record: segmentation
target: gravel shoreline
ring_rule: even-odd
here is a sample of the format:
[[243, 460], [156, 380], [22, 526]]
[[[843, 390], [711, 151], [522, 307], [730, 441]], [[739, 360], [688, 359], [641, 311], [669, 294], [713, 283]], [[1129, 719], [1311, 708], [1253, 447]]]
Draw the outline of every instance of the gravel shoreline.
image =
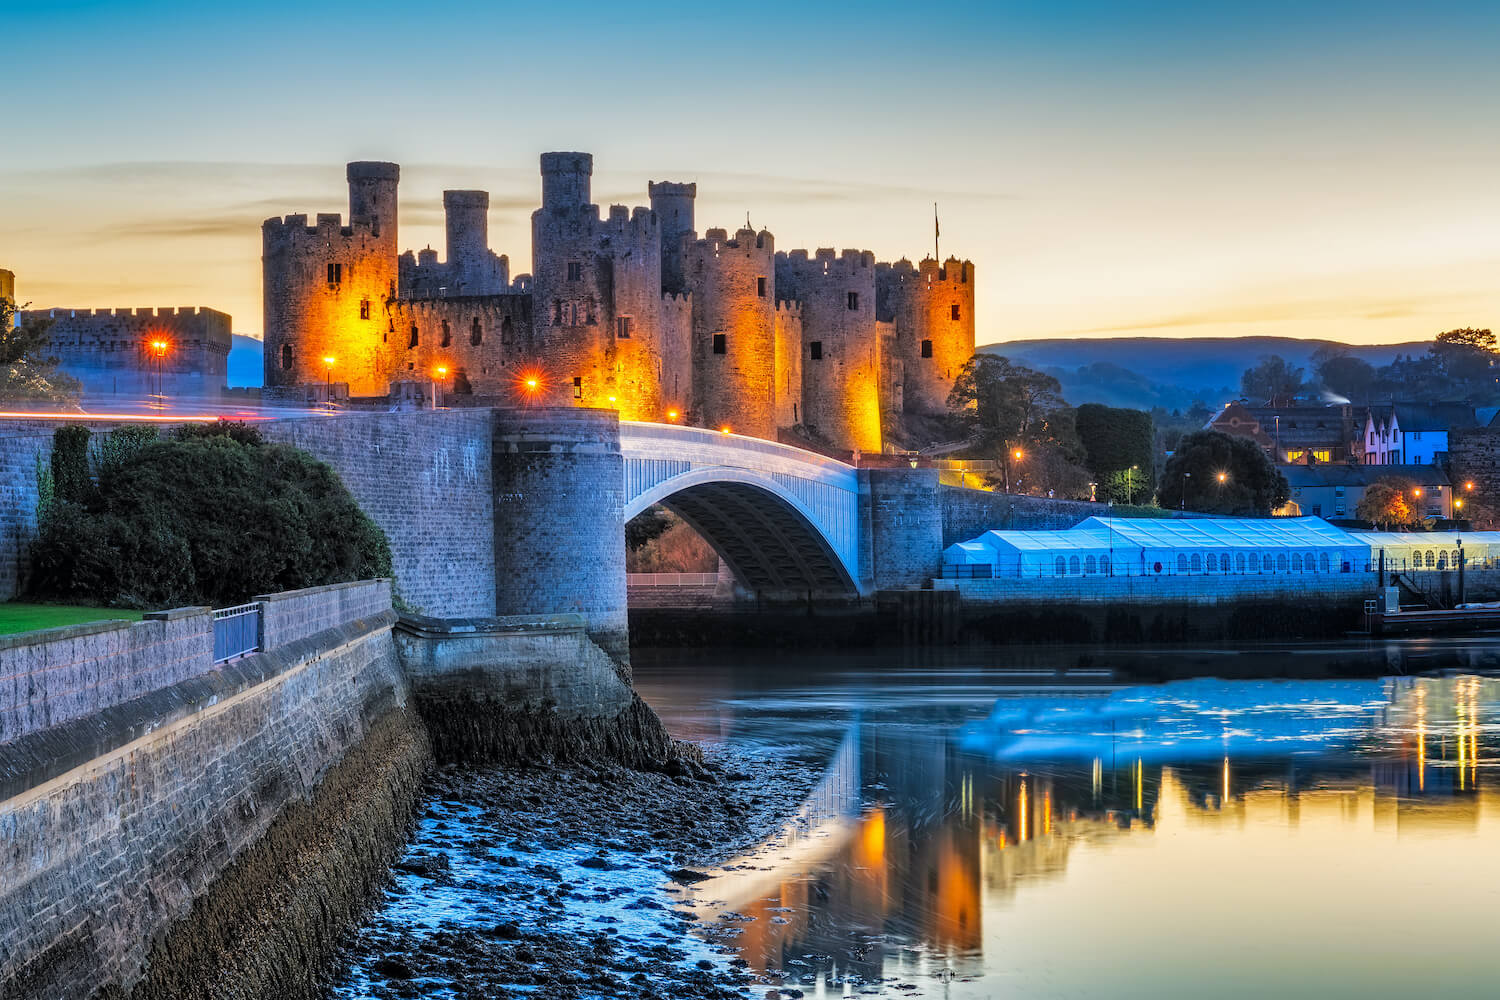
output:
[[418, 826], [395, 868], [381, 905], [347, 937], [327, 997], [536, 997], [560, 1000], [678, 996], [712, 1000], [750, 996], [751, 976], [730, 948], [714, 945], [693, 934], [695, 915], [675, 907], [685, 887], [703, 877], [700, 871], [756, 847], [798, 809], [819, 776], [804, 763], [720, 747], [704, 749], [701, 764], [691, 746], [663, 772], [637, 771], [607, 762], [550, 767], [441, 767], [430, 777]]

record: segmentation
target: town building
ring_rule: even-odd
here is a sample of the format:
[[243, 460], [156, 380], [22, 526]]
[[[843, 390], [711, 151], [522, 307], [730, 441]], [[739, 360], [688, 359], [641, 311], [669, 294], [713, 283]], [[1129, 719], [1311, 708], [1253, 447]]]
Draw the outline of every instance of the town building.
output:
[[1395, 402], [1369, 406], [1359, 443], [1362, 464], [1378, 466], [1397, 465], [1429, 465], [1444, 462], [1449, 454], [1449, 431], [1473, 429], [1476, 425], [1475, 409], [1463, 403], [1427, 404]]
[[1288, 483], [1290, 501], [1300, 514], [1333, 519], [1354, 519], [1355, 511], [1367, 488], [1377, 481], [1394, 477], [1409, 480], [1416, 490], [1411, 499], [1413, 507], [1424, 517], [1449, 518], [1455, 516], [1453, 491], [1448, 475], [1441, 465], [1367, 465], [1344, 462], [1324, 465], [1289, 466], [1281, 470]]
[[1277, 465], [1307, 465], [1349, 461], [1360, 427], [1360, 420], [1352, 406], [1254, 406], [1242, 400], [1227, 404], [1210, 419], [1205, 428], [1253, 440]]
[[488, 247], [486, 192], [445, 191], [446, 260], [432, 250], [399, 252], [398, 164], [370, 162], [348, 164], [350, 217], [289, 215], [264, 222], [265, 392], [269, 398], [401, 397], [412, 384], [477, 401], [616, 408], [624, 419], [689, 423], [773, 439], [787, 435], [845, 450], [881, 451], [884, 423], [903, 414], [944, 412], [953, 381], [974, 352], [974, 265], [954, 258], [880, 264], [868, 250], [778, 250], [768, 229], [695, 229], [696, 183], [651, 182], [648, 207], [598, 206], [591, 199], [592, 156], [578, 151], [541, 155], [541, 205], [532, 215], [532, 272], [512, 276], [509, 259]]

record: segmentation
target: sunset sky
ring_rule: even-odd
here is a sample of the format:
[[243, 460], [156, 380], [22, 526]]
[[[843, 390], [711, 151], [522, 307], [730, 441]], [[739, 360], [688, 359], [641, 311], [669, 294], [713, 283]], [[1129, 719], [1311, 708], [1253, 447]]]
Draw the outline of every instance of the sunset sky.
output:
[[645, 204], [648, 179], [698, 180], [698, 226], [771, 228], [780, 247], [862, 247], [887, 260], [932, 252], [932, 201], [941, 203], [943, 250], [977, 262], [979, 341], [1082, 335], [1292, 335], [1373, 343], [1421, 339], [1453, 326], [1500, 326], [1500, 3], [1481, 3], [904, 3], [731, 5], [306, 3], [209, 4], [31, 1], [3, 5], [8, 45], [4, 137], [0, 141], [0, 266], [17, 272], [19, 298], [40, 306], [207, 305], [232, 313], [236, 332], [260, 335], [260, 221], [274, 214], [346, 210], [343, 163], [382, 158], [402, 163], [402, 245], [442, 247], [441, 190], [474, 187], [492, 191], [491, 242], [518, 273], [529, 269], [529, 217], [539, 198], [538, 153], [577, 148], [595, 154], [595, 201]]

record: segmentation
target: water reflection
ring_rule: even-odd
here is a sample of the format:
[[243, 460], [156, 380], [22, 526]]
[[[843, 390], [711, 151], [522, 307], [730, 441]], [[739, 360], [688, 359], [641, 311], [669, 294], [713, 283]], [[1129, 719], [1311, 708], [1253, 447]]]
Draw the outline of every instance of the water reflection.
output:
[[[699, 888], [704, 923], [758, 970], [816, 997], [870, 992], [949, 996], [1135, 996], [1394, 995], [1407, 990], [1450, 997], [1487, 994], [1498, 964], [1487, 927], [1500, 895], [1500, 837], [1492, 746], [1500, 719], [1500, 680], [1471, 676], [1351, 682], [1192, 682], [1146, 687], [994, 689], [966, 677], [955, 682], [891, 680], [864, 670], [787, 683], [764, 674], [742, 681], [716, 677], [716, 694], [671, 723], [703, 727], [706, 712], [724, 736], [822, 753], [831, 765], [816, 808], [764, 850]], [[646, 696], [668, 683], [680, 705], [691, 703], [692, 681], [636, 665]]]

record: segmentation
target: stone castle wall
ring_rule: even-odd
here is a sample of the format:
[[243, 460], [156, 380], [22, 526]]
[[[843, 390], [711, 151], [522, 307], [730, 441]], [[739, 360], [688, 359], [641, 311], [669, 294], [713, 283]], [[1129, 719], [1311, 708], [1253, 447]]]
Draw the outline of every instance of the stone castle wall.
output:
[[[58, 358], [64, 371], [81, 381], [85, 394], [125, 394], [137, 396], [156, 393], [158, 384], [169, 395], [202, 395], [218, 393], [226, 387], [228, 355], [232, 344], [231, 317], [208, 308], [185, 307], [181, 308], [95, 309], [52, 308], [22, 311], [21, 320], [51, 319], [49, 352]], [[160, 360], [160, 380], [157, 359], [151, 344], [164, 340], [168, 346]]]
[[988, 530], [1066, 530], [1093, 516], [1105, 516], [1108, 512], [1108, 505], [1076, 501], [1030, 497], [958, 487], [942, 486], [939, 491], [942, 509], [943, 547], [973, 539]]

